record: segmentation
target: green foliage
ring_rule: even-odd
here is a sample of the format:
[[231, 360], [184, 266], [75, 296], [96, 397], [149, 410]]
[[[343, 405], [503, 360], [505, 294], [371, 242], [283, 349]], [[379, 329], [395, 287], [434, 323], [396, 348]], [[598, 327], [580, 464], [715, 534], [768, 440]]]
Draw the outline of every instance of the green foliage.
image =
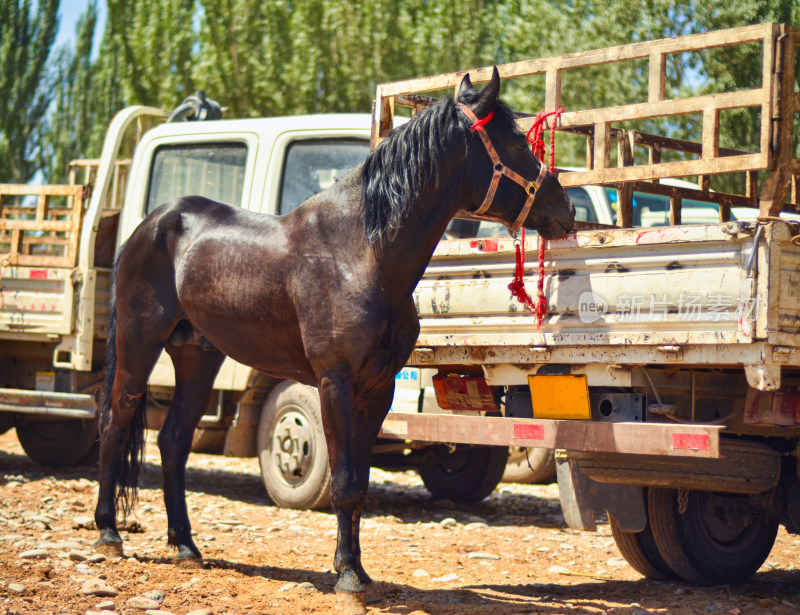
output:
[[95, 83], [96, 76], [91, 57], [92, 47], [97, 18], [97, 7], [93, 2], [77, 24], [75, 50], [59, 50], [55, 72], [52, 111], [41, 127], [41, 148], [38, 154], [41, 169], [48, 183], [62, 183], [67, 181], [67, 169], [70, 161], [81, 157], [88, 149], [96, 122], [98, 101], [95, 97], [97, 90]]
[[[798, 0], [611, 0], [601, 3], [590, 0], [407, 0], [269, 0], [260, 4], [245, 0], [107, 0], [108, 15], [97, 58], [91, 58], [91, 40], [95, 27], [95, 6], [85, 16], [75, 50], [60, 54], [53, 80], [42, 91], [56, 95], [53, 115], [45, 128], [47, 149], [40, 158], [48, 177], [59, 178], [71, 156], [99, 156], [103, 132], [114, 113], [126, 105], [143, 104], [172, 109], [196, 89], [202, 89], [228, 109], [228, 117], [343, 111], [369, 111], [377, 83], [427, 75], [768, 21], [797, 22]], [[744, 49], [732, 54], [729, 50], [669, 57], [667, 81], [668, 96], [746, 88], [761, 63], [756, 51]], [[647, 100], [647, 61], [635, 61], [566, 72], [562, 86], [563, 102], [569, 111]], [[544, 105], [544, 77], [535, 77], [508, 85], [502, 95], [516, 108], [533, 113]], [[752, 117], [723, 116], [724, 146], [753, 147]], [[665, 122], [640, 122], [635, 127], [685, 138], [699, 138], [699, 118], [681, 117]], [[560, 138], [559, 164], [584, 165], [585, 149], [581, 139]], [[10, 27], [8, 18], [0, 20], [0, 52], [8, 48], [2, 35]], [[27, 71], [0, 77], [0, 93], [5, 82], [19, 82]], [[0, 10], [8, 12], [23, 0], [0, 0]], [[4, 129], [0, 153], [11, 151]], [[28, 146], [20, 158], [28, 161], [33, 150]], [[36, 84], [46, 78], [40, 71]]]
[[3, 68], [0, 72], [0, 182], [24, 183], [31, 179], [37, 169], [34, 160], [38, 146], [38, 128], [47, 110], [52, 94], [49, 87], [48, 62], [55, 38], [57, 27], [58, 0], [39, 0], [34, 12], [31, 0], [0, 0], [0, 64]]
[[160, 0], [149, 2], [139, 2], [131, 0], [107, 0], [109, 28], [106, 33], [107, 49], [111, 50], [117, 63], [113, 69], [125, 76], [121, 81], [123, 97], [132, 103], [156, 106], [170, 106], [194, 91], [193, 78], [193, 58], [196, 35], [191, 24], [196, 8], [194, 0]]

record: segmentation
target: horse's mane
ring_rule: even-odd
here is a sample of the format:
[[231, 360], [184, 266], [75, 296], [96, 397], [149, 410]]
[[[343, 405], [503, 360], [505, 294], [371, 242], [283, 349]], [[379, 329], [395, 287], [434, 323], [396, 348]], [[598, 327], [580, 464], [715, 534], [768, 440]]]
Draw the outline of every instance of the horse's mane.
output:
[[[467, 145], [469, 138], [469, 121], [457, 108], [453, 99], [446, 98], [419, 113], [410, 121], [394, 129], [368, 156], [362, 168], [362, 203], [364, 211], [364, 230], [368, 243], [373, 243], [385, 233], [394, 234], [419, 198], [423, 187], [432, 182], [438, 186], [442, 160], [447, 153], [446, 146], [456, 132], [460, 134]], [[498, 100], [494, 110], [496, 119], [516, 127], [512, 110], [504, 103]], [[465, 95], [465, 102], [471, 103], [480, 96], [480, 92], [472, 90]]]

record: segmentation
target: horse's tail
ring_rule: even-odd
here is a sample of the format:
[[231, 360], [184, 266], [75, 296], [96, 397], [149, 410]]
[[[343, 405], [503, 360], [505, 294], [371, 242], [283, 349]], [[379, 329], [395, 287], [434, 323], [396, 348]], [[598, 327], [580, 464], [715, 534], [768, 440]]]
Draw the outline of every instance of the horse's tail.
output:
[[[147, 395], [146, 388], [141, 395], [129, 428], [129, 437], [114, 473], [117, 479], [116, 505], [122, 511], [124, 523], [137, 500], [139, 472], [144, 461], [144, 453]], [[104, 430], [111, 418], [111, 401], [117, 365], [116, 331], [117, 327], [116, 284], [120, 258], [124, 249], [124, 244], [115, 261], [112, 276], [111, 301], [111, 311], [106, 349], [105, 384], [105, 392], [101, 410], [101, 425]]]

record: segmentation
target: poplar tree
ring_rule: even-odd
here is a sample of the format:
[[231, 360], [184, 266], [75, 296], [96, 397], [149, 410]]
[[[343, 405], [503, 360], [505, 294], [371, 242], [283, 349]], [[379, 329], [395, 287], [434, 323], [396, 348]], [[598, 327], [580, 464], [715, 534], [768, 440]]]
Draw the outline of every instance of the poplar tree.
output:
[[51, 101], [52, 92], [49, 86], [48, 62], [54, 43], [57, 29], [59, 0], [39, 0], [34, 10], [32, 0], [0, 0], [0, 107], [0, 182], [24, 183], [31, 179], [37, 169], [36, 155], [39, 144], [39, 127]]
[[133, 0], [106, 0], [108, 9], [105, 47], [119, 62], [114, 68], [121, 77], [120, 82], [123, 97], [128, 104], [140, 104], [168, 108], [194, 92], [193, 67], [195, 41], [197, 36], [193, 28], [193, 22], [196, 6], [194, 0], [155, 0], [148, 2], [140, 2]]
[[98, 89], [96, 85], [96, 73], [91, 56], [97, 20], [97, 5], [91, 1], [86, 13], [81, 16], [76, 27], [76, 41], [74, 51], [61, 49], [56, 68], [53, 105], [47, 119], [43, 124], [42, 145], [40, 153], [42, 171], [48, 183], [61, 183], [67, 181], [67, 169], [70, 161], [89, 154], [91, 138], [98, 124]]

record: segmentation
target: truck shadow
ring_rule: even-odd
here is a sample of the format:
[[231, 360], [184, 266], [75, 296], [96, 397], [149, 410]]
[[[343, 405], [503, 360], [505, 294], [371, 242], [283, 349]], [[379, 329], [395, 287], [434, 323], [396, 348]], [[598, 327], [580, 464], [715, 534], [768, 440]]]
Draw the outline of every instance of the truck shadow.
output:
[[[449, 500], [434, 500], [423, 486], [390, 483], [393, 473], [384, 473], [389, 479], [371, 483], [364, 509], [364, 518], [380, 517], [390, 515], [405, 523], [441, 521], [449, 517], [463, 525], [484, 523], [491, 526], [528, 525], [557, 528], [565, 527], [558, 499], [516, 492], [510, 493], [501, 485], [491, 496], [480, 502], [456, 504]], [[230, 500], [262, 506], [273, 506], [259, 475], [248, 472], [238, 472], [198, 466], [191, 459], [186, 472], [186, 486], [189, 491], [224, 497]], [[49, 478], [61, 480], [97, 479], [97, 466], [76, 466], [65, 468], [48, 468], [37, 465], [24, 454], [0, 450], [0, 486], [12, 481], [28, 482]], [[157, 453], [148, 455], [140, 478], [140, 488], [160, 490], [162, 481], [160, 464], [152, 461], [159, 458]], [[407, 483], [409, 479], [398, 474], [398, 480]], [[206, 458], [203, 463], [213, 464]]]

